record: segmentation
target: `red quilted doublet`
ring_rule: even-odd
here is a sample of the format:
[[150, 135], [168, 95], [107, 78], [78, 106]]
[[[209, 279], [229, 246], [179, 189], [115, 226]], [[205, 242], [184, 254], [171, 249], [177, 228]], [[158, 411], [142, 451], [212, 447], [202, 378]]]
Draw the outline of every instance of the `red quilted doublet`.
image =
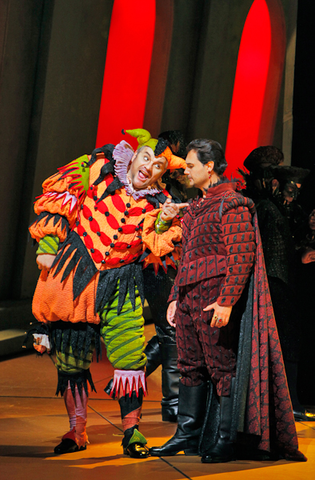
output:
[[188, 285], [208, 278], [226, 275], [217, 302], [221, 305], [234, 305], [239, 298], [247, 281], [255, 257], [255, 238], [252, 223], [253, 202], [234, 191], [232, 184], [224, 183], [209, 189], [206, 198], [194, 201], [187, 210], [184, 216], [182, 224], [183, 232], [183, 247], [181, 263], [176, 280], [176, 287]]

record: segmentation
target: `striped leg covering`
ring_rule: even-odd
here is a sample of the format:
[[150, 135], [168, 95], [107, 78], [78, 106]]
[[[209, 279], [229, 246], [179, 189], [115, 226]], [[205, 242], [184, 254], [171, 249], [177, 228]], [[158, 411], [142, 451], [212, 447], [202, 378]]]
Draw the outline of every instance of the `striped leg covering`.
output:
[[79, 448], [85, 447], [88, 442], [88, 437], [86, 432], [87, 414], [88, 396], [83, 388], [80, 396], [77, 385], [75, 388], [75, 396], [74, 398], [71, 390], [70, 381], [68, 387], [65, 391], [63, 396], [69, 419], [70, 425], [70, 431], [62, 437], [64, 438], [70, 438], [75, 441]]
[[111, 396], [119, 398], [124, 435], [123, 444], [124, 453], [136, 458], [144, 458], [149, 454], [145, 446], [147, 442], [145, 438], [138, 430], [140, 420], [143, 396], [146, 391], [145, 375], [144, 370], [146, 362], [146, 356], [144, 352], [145, 345], [143, 309], [139, 293], [135, 288], [135, 310], [130, 300], [129, 292], [127, 292], [124, 304], [119, 315], [117, 310], [119, 295], [119, 283], [116, 290], [100, 314], [101, 320], [101, 335], [105, 344], [108, 358], [115, 369], [113, 387], [111, 391]]
[[86, 431], [88, 397], [89, 384], [91, 389], [95, 391], [89, 367], [91, 365], [96, 338], [90, 327], [83, 323], [80, 325], [76, 325], [72, 328], [67, 325], [60, 324], [53, 330], [53, 337], [56, 347], [56, 365], [58, 372], [58, 382], [56, 394], [60, 392], [63, 396], [70, 423], [70, 431], [63, 436], [60, 444], [55, 447], [54, 452], [57, 454], [63, 454], [85, 449], [88, 439]]

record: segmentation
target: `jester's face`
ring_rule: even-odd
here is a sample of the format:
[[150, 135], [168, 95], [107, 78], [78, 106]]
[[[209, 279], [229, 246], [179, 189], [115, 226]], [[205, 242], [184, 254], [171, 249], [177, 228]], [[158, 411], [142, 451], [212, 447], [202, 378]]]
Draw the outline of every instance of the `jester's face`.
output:
[[165, 157], [155, 157], [153, 150], [149, 146], [144, 146], [138, 150], [133, 157], [128, 173], [128, 176], [132, 183], [134, 189], [139, 190], [147, 188], [152, 185], [156, 183], [159, 178], [161, 178], [165, 171], [166, 171], [168, 162]]

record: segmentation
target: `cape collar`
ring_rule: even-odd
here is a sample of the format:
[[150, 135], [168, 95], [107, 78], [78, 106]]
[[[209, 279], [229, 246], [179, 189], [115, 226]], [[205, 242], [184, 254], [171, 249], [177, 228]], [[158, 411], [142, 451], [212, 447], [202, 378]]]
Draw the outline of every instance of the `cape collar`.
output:
[[235, 191], [236, 189], [236, 183], [234, 182], [227, 181], [223, 182], [220, 182], [208, 188], [206, 195], [206, 198], [210, 198], [213, 196], [229, 191]]

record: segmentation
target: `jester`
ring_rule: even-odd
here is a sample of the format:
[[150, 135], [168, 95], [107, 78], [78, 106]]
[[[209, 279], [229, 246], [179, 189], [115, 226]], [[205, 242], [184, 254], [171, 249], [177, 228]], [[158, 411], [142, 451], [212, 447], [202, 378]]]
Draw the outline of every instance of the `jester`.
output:
[[165, 171], [185, 167], [185, 162], [172, 154], [167, 142], [163, 139], [156, 140], [144, 129], [125, 131], [138, 138], [138, 147], [136, 151], [123, 139], [118, 145], [107, 144], [94, 150], [91, 155], [83, 155], [62, 168], [43, 183], [43, 193], [35, 202], [36, 219], [30, 227], [30, 234], [38, 244], [36, 261], [41, 272], [33, 298], [33, 313], [39, 324], [33, 332], [35, 349], [41, 354], [47, 351], [55, 351], [58, 380], [56, 393], [63, 396], [71, 427], [54, 450], [57, 455], [86, 449], [88, 441], [86, 430], [88, 395], [90, 390], [95, 390], [90, 370], [94, 350], [98, 359], [100, 352], [100, 338], [104, 340], [107, 356], [114, 369], [114, 378], [111, 395], [119, 401], [124, 436], [122, 441], [123, 453], [134, 458], [148, 457], [147, 441], [139, 429], [143, 397], [146, 393], [145, 370], [146, 363], [143, 310], [144, 294], [142, 270], [151, 263], [156, 268], [174, 266], [180, 252], [181, 231], [179, 213], [187, 204], [173, 202], [160, 179]]

